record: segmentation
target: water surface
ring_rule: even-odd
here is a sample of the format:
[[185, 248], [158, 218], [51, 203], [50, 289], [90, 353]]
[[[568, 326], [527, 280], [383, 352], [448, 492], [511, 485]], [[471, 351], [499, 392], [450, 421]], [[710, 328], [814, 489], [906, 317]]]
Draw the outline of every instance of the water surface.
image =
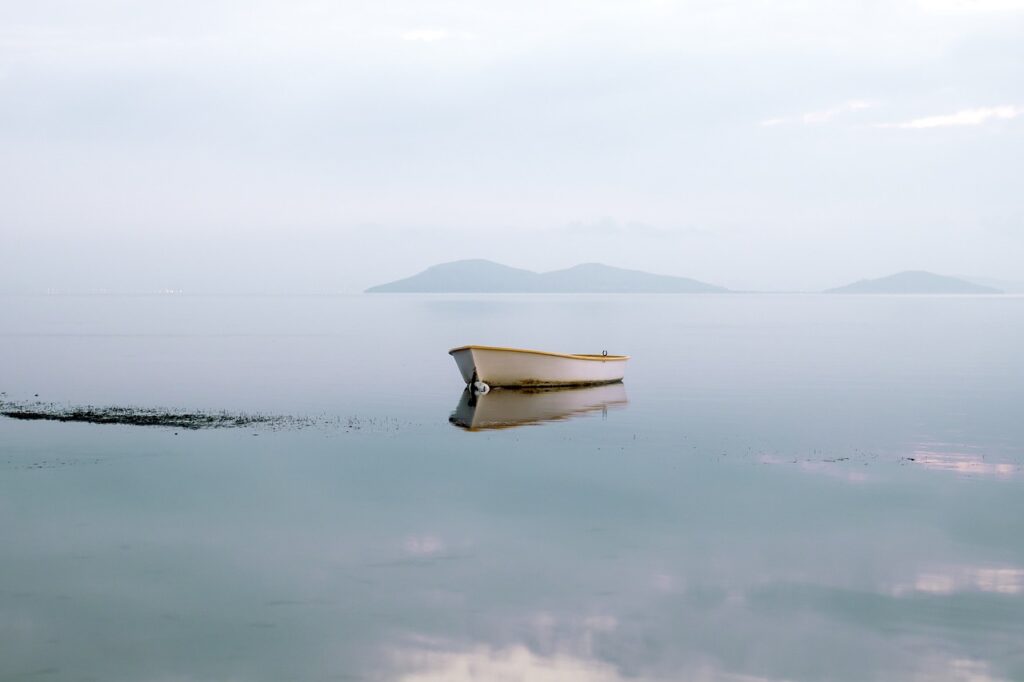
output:
[[[343, 297], [0, 297], [0, 398], [77, 404], [153, 406], [330, 417], [309, 428], [193, 431], [158, 428], [0, 420], [0, 680], [359, 680], [545, 679], [634, 680], [1024, 680], [1024, 299], [1015, 297], [645, 296], [378, 296]], [[633, 355], [621, 394], [491, 403], [490, 423], [512, 413], [504, 428], [468, 429], [449, 420], [466, 407], [459, 375], [445, 350], [466, 342]]]

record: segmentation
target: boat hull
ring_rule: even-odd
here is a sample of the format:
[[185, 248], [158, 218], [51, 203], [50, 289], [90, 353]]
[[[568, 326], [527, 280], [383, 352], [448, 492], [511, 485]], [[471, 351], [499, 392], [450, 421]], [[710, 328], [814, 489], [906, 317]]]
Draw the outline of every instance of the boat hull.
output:
[[465, 382], [481, 381], [492, 387], [535, 387], [584, 386], [615, 383], [623, 380], [628, 356], [604, 355], [572, 355], [529, 350], [481, 346], [465, 346], [448, 351], [453, 357]]

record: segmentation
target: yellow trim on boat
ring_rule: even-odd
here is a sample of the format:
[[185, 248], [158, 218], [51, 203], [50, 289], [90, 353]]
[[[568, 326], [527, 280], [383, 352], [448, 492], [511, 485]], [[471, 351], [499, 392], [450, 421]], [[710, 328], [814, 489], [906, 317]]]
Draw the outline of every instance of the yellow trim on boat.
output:
[[543, 355], [582, 360], [601, 361], [624, 361], [629, 359], [628, 355], [573, 354], [559, 353], [546, 351], [504, 347], [500, 347], [477, 345], [467, 345], [450, 349], [448, 354], [453, 354], [459, 351], [476, 349], [483, 350], [512, 352]]

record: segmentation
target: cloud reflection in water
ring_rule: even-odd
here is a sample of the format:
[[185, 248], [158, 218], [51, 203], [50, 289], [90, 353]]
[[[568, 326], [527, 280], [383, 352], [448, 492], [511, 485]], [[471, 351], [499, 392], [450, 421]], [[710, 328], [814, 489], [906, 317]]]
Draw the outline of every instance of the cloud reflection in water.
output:
[[1020, 473], [1020, 466], [1011, 462], [988, 461], [985, 454], [978, 452], [968, 452], [969, 447], [951, 443], [924, 442], [916, 445], [910, 460], [929, 469], [952, 472], [957, 474], [990, 476], [1003, 478], [1013, 476]]
[[897, 596], [913, 593], [923, 593], [937, 595], [948, 595], [965, 592], [984, 592], [1008, 595], [1018, 595], [1024, 593], [1024, 569], [1013, 567], [987, 567], [961, 566], [923, 571], [918, 574], [911, 583], [898, 586], [894, 591]]

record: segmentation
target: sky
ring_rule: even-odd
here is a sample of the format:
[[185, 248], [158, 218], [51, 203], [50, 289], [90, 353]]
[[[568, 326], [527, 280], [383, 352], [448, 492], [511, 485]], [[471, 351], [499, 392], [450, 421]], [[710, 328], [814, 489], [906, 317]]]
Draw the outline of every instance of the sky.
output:
[[1024, 0], [692, 1], [347, 2], [239, 0], [0, 0], [0, 292], [69, 292], [302, 293], [355, 292], [453, 259], [485, 258], [538, 271], [594, 262], [694, 278], [737, 289], [814, 290], [909, 269], [1020, 281], [1024, 249]]

